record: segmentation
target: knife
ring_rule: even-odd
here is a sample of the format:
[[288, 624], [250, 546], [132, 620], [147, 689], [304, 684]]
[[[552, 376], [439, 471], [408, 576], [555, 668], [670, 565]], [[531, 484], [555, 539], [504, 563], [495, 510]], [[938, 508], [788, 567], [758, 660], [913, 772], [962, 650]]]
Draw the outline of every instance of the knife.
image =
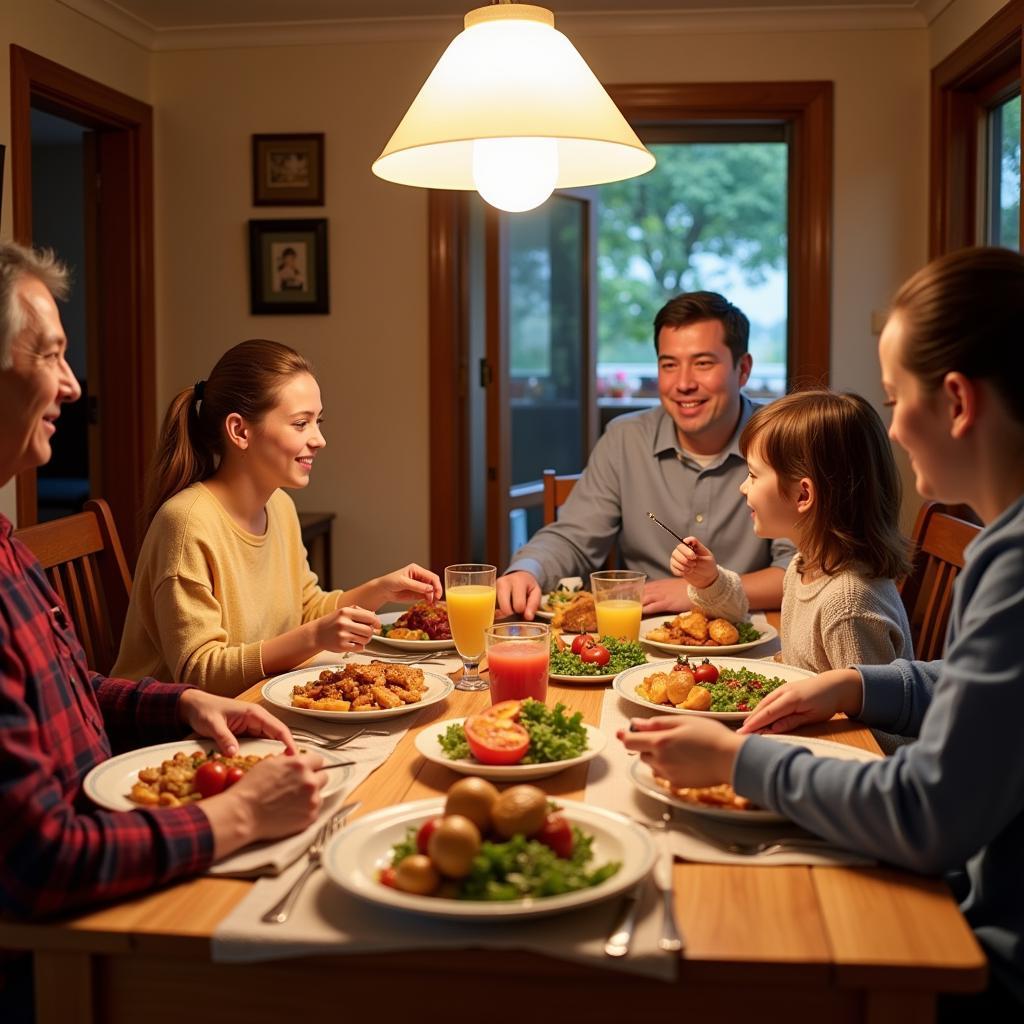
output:
[[661, 893], [663, 906], [662, 931], [658, 944], [663, 951], [677, 953], [685, 949], [685, 941], [676, 921], [674, 903], [673, 876], [674, 857], [672, 852], [669, 825], [672, 813], [666, 810], [661, 817], [661, 822], [650, 828], [655, 840], [657, 856], [653, 870], [653, 878], [656, 886]]
[[604, 947], [604, 953], [611, 957], [622, 957], [628, 954], [637, 919], [639, 904], [640, 886], [636, 885], [625, 897], [622, 902], [619, 916]]

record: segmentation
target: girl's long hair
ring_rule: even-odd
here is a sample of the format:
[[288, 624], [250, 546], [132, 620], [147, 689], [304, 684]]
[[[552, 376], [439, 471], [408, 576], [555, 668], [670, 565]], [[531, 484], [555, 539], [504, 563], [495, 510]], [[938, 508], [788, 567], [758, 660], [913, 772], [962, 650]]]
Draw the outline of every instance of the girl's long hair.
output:
[[168, 499], [193, 483], [209, 478], [215, 471], [224, 452], [224, 424], [228, 415], [235, 412], [251, 423], [258, 423], [276, 403], [281, 388], [293, 377], [302, 373], [314, 374], [311, 365], [293, 349], [274, 340], [251, 339], [234, 346], [219, 359], [207, 379], [181, 391], [172, 399], [165, 416], [147, 487], [146, 526], [150, 523], [158, 510]]
[[830, 576], [851, 567], [863, 568], [870, 577], [901, 579], [910, 571], [909, 543], [899, 530], [901, 483], [886, 430], [876, 410], [862, 397], [853, 393], [837, 393], [822, 389], [793, 393], [757, 410], [743, 429], [739, 444], [745, 457], [752, 449], [778, 475], [780, 491], [786, 490], [806, 476], [815, 486], [815, 502], [802, 525], [801, 551], [806, 562]]

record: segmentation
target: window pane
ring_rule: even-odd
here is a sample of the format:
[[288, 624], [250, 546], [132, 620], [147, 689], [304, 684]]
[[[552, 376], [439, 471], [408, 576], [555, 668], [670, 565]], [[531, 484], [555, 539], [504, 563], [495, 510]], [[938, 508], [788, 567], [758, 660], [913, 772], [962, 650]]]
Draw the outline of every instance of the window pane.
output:
[[511, 439], [511, 481], [513, 485], [541, 479], [542, 469], [553, 468], [562, 474], [581, 470], [585, 411], [582, 407], [582, 367], [585, 321], [584, 314], [585, 288], [583, 244], [586, 206], [574, 198], [556, 195], [537, 210], [509, 217], [509, 308]]
[[722, 293], [750, 317], [754, 369], [747, 389], [751, 394], [780, 395], [786, 390], [787, 288], [787, 194], [788, 152], [786, 142], [652, 143], [658, 165], [647, 175], [599, 187], [598, 392], [602, 426], [616, 413], [657, 402], [657, 372], [651, 325], [656, 311], [670, 298], [682, 291], [710, 290]]
[[991, 244], [1020, 250], [1020, 212], [1021, 178], [1020, 168], [1021, 144], [1020, 123], [1021, 97], [1019, 95], [992, 110], [990, 116], [991, 160], [989, 238]]

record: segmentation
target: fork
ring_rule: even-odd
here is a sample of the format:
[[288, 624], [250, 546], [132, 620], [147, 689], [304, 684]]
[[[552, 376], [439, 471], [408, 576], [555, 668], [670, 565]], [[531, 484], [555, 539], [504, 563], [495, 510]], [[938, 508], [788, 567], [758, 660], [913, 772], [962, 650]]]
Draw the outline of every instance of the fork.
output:
[[455, 656], [453, 651], [448, 650], [434, 651], [424, 655], [379, 655], [375, 652], [364, 652], [367, 656], [384, 663], [404, 665], [412, 665], [427, 662], [436, 659]]
[[391, 734], [385, 730], [372, 730], [364, 728], [360, 728], [345, 736], [337, 738], [331, 738], [312, 732], [304, 730], [292, 730], [293, 737], [301, 742], [309, 742], [318, 744], [321, 750], [337, 750], [359, 737], [364, 735], [377, 736], [386, 736]]
[[769, 855], [804, 850], [834, 850], [833, 844], [822, 838], [814, 836], [797, 836], [784, 839], [746, 842], [721, 840], [680, 821], [678, 815], [672, 815], [673, 827], [723, 852], [739, 856]]
[[316, 834], [307, 851], [307, 863], [303, 871], [277, 904], [271, 907], [260, 919], [265, 923], [283, 923], [288, 920], [298, 896], [307, 880], [322, 863], [322, 854], [327, 841], [341, 826], [348, 814], [353, 810], [355, 806], [346, 806], [334, 814], [321, 828]]

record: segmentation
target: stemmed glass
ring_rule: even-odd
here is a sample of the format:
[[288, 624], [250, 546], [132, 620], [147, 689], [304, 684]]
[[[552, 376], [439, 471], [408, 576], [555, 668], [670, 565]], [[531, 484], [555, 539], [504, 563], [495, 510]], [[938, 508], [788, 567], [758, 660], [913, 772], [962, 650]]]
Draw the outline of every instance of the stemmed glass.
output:
[[485, 649], [484, 631], [493, 625], [496, 599], [496, 566], [481, 564], [459, 564], [445, 568], [445, 596], [453, 640], [463, 663], [463, 675], [456, 685], [456, 689], [473, 691], [488, 690], [488, 683], [479, 676], [478, 666]]

